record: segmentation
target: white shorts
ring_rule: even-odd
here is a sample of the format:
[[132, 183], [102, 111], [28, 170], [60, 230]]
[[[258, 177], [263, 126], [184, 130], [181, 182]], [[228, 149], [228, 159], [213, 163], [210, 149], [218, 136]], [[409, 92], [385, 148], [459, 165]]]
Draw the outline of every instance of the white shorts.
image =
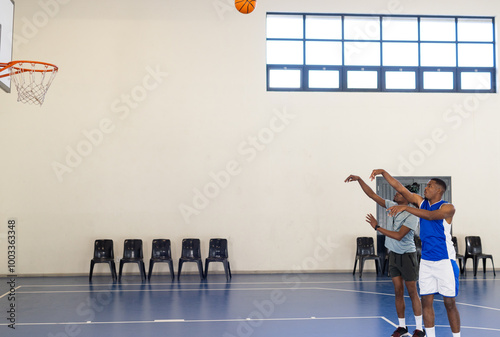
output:
[[420, 261], [419, 280], [420, 294], [423, 295], [440, 294], [445, 297], [455, 297], [458, 295], [459, 285], [459, 269], [455, 260], [448, 259], [437, 261], [422, 260]]

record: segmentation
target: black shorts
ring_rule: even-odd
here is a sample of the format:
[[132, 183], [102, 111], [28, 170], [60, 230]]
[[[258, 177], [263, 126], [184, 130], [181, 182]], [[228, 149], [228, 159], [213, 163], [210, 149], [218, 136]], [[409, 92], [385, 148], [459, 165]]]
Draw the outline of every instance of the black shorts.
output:
[[391, 277], [396, 277], [401, 276], [404, 281], [418, 281], [419, 267], [417, 259], [417, 253], [415, 252], [411, 253], [399, 254], [393, 252], [389, 252], [389, 273]]

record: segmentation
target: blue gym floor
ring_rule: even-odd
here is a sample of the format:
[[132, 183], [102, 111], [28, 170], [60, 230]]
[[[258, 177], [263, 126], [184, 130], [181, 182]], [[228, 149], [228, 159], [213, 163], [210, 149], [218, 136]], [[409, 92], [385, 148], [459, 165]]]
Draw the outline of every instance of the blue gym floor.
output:
[[[8, 278], [0, 278], [0, 310], [3, 314], [0, 330], [0, 336], [53, 337], [85, 337], [118, 336], [122, 337], [153, 336], [225, 337], [296, 336], [390, 336], [395, 328], [396, 317], [392, 283], [389, 277], [365, 272], [362, 279], [349, 273], [319, 274], [234, 274], [229, 283], [222, 274], [209, 274], [207, 280], [200, 281], [199, 276], [194, 274], [183, 274], [180, 281], [171, 281], [170, 275], [153, 275], [151, 282], [141, 282], [139, 275], [124, 275], [121, 282], [113, 283], [110, 276], [94, 276], [92, 284], [88, 282], [88, 277], [34, 277], [16, 278], [15, 302], [9, 300]], [[489, 270], [485, 275], [481, 270], [475, 278], [470, 272], [460, 280], [460, 292], [457, 301], [462, 323], [462, 336], [500, 336], [500, 283]], [[441, 298], [436, 297], [435, 307], [437, 337], [452, 337]], [[412, 332], [415, 326], [410, 301], [407, 297], [406, 314], [408, 327]], [[7, 327], [10, 303], [15, 303], [15, 331]]]

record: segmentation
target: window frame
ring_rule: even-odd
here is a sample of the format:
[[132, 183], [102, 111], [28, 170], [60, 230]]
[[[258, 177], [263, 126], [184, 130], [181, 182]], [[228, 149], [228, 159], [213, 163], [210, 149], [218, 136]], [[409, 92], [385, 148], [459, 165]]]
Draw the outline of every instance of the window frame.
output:
[[[446, 93], [450, 92], [465, 93], [496, 93], [496, 44], [495, 17], [487, 16], [457, 16], [435, 15], [395, 15], [383, 14], [379, 15], [347, 13], [307, 13], [285, 12], [266, 12], [266, 18], [271, 15], [287, 15], [302, 16], [303, 33], [301, 38], [268, 38], [266, 33], [266, 46], [268, 41], [302, 41], [302, 58], [303, 64], [268, 64], [266, 59], [266, 83], [267, 91], [307, 91], [334, 92], [430, 92]], [[306, 57], [306, 47], [308, 41], [329, 42], [340, 42], [342, 46], [342, 65], [308, 65]], [[418, 66], [383, 66], [383, 46], [384, 42], [401, 43], [418, 43]], [[340, 17], [342, 34], [341, 39], [316, 39], [306, 38], [306, 16], [319, 16]], [[464, 43], [483, 44], [492, 45], [493, 67], [459, 67], [459, 45]], [[345, 65], [346, 51], [345, 46], [346, 42], [360, 43], [365, 42], [374, 42], [379, 44], [380, 56], [380, 65]], [[455, 41], [433, 41], [421, 40], [420, 35], [421, 28], [420, 23], [422, 18], [433, 18], [454, 19], [455, 25]], [[430, 43], [440, 43], [455, 44], [455, 66], [421, 66], [421, 45]], [[383, 40], [383, 19], [392, 17], [397, 18], [417, 18], [418, 40]], [[378, 39], [345, 39], [345, 17], [375, 17], [379, 19], [380, 29]], [[460, 19], [480, 19], [491, 20], [492, 28], [492, 41], [458, 41], [458, 24]], [[301, 83], [299, 88], [270, 88], [270, 71], [276, 69], [288, 69], [301, 69]], [[363, 88], [348, 88], [347, 72], [360, 69], [377, 71], [378, 80], [377, 89]], [[323, 88], [309, 87], [309, 74], [310, 70], [339, 70], [339, 88]], [[453, 89], [424, 89], [423, 74], [427, 71], [452, 71], [453, 77]], [[416, 83], [414, 89], [387, 89], [385, 80], [387, 72], [396, 70], [401, 71], [407, 71], [414, 72]], [[490, 73], [490, 89], [461, 89], [461, 76], [462, 72], [473, 72]]]

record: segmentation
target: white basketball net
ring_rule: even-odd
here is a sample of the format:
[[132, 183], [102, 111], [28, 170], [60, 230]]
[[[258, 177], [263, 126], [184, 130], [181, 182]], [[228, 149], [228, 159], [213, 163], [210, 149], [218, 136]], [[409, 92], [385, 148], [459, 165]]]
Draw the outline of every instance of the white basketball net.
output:
[[18, 102], [38, 105], [42, 105], [44, 101], [45, 95], [57, 73], [58, 69], [57, 67], [49, 64], [26, 61], [24, 62], [20, 62], [9, 68], [11, 79], [15, 85], [18, 93]]

